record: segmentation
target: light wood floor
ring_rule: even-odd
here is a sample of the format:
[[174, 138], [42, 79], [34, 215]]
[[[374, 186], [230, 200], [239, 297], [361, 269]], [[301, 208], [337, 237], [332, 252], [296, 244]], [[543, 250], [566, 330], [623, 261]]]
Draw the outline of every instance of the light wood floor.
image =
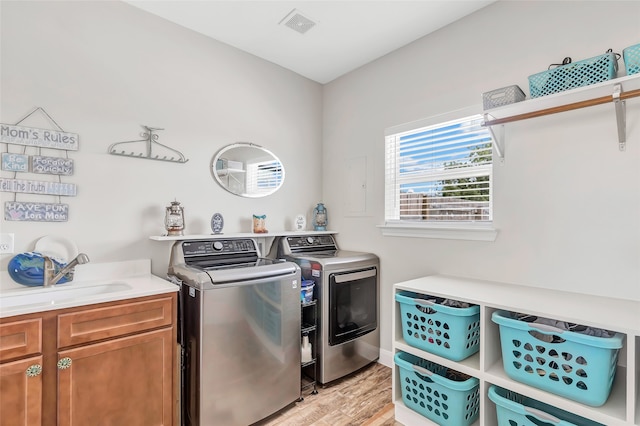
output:
[[391, 369], [379, 363], [374, 363], [344, 378], [335, 381], [325, 386], [318, 386], [318, 395], [313, 395], [305, 391], [303, 402], [298, 402], [260, 423], [259, 426], [360, 426], [402, 426], [394, 418], [394, 407], [391, 401]]

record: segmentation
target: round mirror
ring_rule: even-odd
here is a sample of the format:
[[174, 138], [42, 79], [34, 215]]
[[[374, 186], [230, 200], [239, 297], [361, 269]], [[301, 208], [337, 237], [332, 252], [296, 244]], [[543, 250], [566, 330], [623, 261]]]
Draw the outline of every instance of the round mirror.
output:
[[219, 151], [214, 157], [211, 165], [213, 175], [218, 183], [225, 189], [234, 194], [245, 197], [261, 197], [269, 195], [278, 190], [283, 185], [285, 174], [284, 167], [278, 158], [268, 150], [256, 144], [240, 142], [226, 146]]

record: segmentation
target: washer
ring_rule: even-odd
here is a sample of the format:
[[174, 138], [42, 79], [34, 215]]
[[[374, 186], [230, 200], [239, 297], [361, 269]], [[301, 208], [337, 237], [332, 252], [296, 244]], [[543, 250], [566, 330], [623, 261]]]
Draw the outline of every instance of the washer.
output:
[[300, 336], [301, 319], [300, 300], [300, 269], [296, 263], [261, 258], [254, 240], [245, 238], [232, 239], [190, 240], [176, 242], [172, 248], [169, 275], [181, 281], [180, 302], [180, 340], [183, 348], [181, 397], [182, 411], [182, 425], [192, 426], [217, 424], [232, 426], [245, 426], [259, 421], [299, 399], [301, 371]]
[[317, 382], [324, 384], [345, 376], [377, 360], [380, 352], [379, 311], [379, 258], [371, 253], [348, 251], [339, 249], [333, 235], [305, 234], [281, 237], [274, 242], [275, 257], [294, 262], [300, 266], [303, 279], [314, 281], [314, 297], [317, 301], [319, 314], [317, 352], [318, 373]]

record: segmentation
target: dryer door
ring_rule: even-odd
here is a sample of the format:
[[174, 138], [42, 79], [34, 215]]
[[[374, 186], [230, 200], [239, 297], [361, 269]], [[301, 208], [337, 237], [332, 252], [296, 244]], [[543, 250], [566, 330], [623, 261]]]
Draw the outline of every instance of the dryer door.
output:
[[377, 293], [377, 267], [340, 273], [333, 273], [329, 275], [329, 346], [338, 345], [369, 333], [377, 328], [378, 306]]

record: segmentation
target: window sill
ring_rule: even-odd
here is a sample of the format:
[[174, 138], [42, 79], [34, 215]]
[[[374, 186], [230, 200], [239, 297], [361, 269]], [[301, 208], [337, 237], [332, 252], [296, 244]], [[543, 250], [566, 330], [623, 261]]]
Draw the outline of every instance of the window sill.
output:
[[493, 242], [497, 238], [498, 230], [494, 228], [489, 224], [474, 224], [470, 223], [462, 224], [440, 224], [436, 225], [414, 224], [393, 224], [379, 225], [383, 236], [423, 238], [460, 240], [481, 241]]

